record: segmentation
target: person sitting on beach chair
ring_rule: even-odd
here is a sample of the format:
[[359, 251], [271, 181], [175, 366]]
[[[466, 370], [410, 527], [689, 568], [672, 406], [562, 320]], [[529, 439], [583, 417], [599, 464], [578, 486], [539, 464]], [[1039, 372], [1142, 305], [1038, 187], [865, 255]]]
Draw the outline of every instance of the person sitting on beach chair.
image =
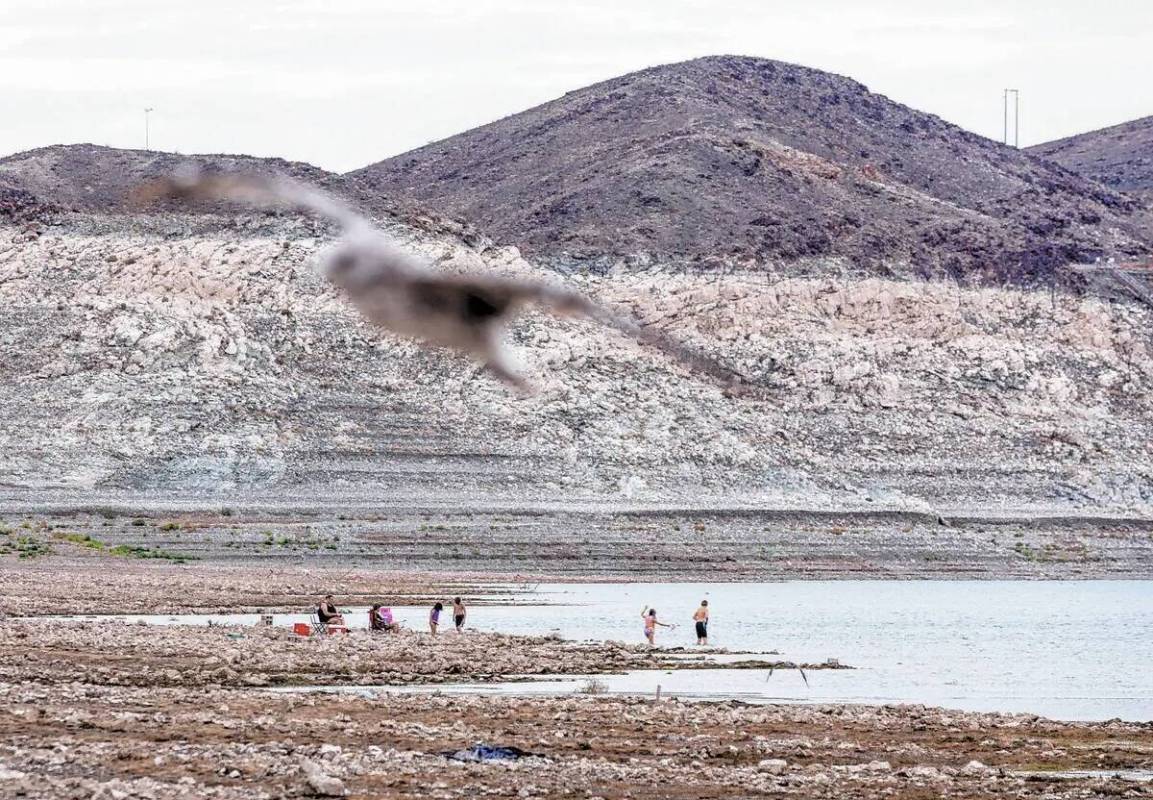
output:
[[400, 626], [394, 620], [391, 608], [382, 607], [380, 604], [374, 604], [369, 612], [370, 630], [375, 631], [394, 632], [398, 631]]
[[326, 595], [318, 606], [317, 612], [317, 616], [321, 624], [331, 627], [345, 627], [345, 623], [342, 614], [335, 606], [331, 595]]

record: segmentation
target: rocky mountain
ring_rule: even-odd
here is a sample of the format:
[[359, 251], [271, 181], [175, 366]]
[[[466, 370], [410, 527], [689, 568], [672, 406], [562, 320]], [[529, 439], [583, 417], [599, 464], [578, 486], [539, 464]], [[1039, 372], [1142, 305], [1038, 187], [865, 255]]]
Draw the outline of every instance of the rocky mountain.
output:
[[1068, 169], [1091, 178], [1113, 189], [1141, 196], [1148, 201], [1153, 201], [1153, 115], [1110, 127], [1046, 143], [1029, 148], [1029, 152], [1055, 162]]
[[10, 221], [15, 222], [36, 220], [59, 212], [61, 209], [53, 203], [35, 195], [25, 189], [0, 181], [0, 221]]
[[[157, 498], [194, 507], [518, 508], [574, 503], [599, 509], [630, 506], [910, 509], [921, 511], [1029, 509], [1051, 513], [1153, 509], [1153, 369], [1147, 308], [1039, 291], [867, 278], [692, 274], [657, 268], [567, 279], [575, 286], [713, 354], [750, 378], [758, 393], [731, 397], [643, 347], [584, 322], [531, 316], [511, 337], [539, 393], [518, 398], [467, 361], [387, 336], [365, 325], [311, 269], [327, 235], [295, 217], [165, 213], [141, 215], [73, 213], [38, 228], [0, 224], [0, 453], [0, 503], [145, 505]], [[444, 268], [557, 279], [512, 248], [477, 244], [397, 222], [391, 231], [403, 244]]]
[[[529, 316], [510, 337], [539, 393], [517, 397], [469, 362], [368, 327], [311, 268], [333, 232], [292, 212], [257, 213], [222, 207], [134, 209], [122, 202], [128, 188], [174, 167], [185, 157], [83, 146], [45, 148], [0, 160], [0, 238], [0, 507], [92, 505], [285, 508], [521, 509], [792, 508], [1051, 513], [1153, 513], [1153, 316], [1147, 307], [1045, 290], [898, 279], [845, 269], [851, 258], [877, 272], [907, 268], [1015, 275], [1051, 268], [1061, 249], [1125, 244], [1122, 228], [1140, 216], [1140, 204], [1029, 156], [994, 145], [870, 95], [851, 82], [769, 62], [712, 59], [688, 68], [681, 116], [661, 116], [680, 94], [647, 107], [655, 137], [637, 145], [645, 127], [624, 98], [644, 98], [670, 80], [658, 70], [614, 82], [599, 106], [587, 94], [567, 122], [538, 109], [534, 143], [571, 138], [573, 125], [614, 119], [633, 136], [601, 141], [640, 171], [633, 185], [664, 199], [637, 218], [617, 202], [630, 179], [612, 159], [570, 164], [555, 175], [603, 189], [605, 208], [622, 210], [612, 237], [592, 188], [569, 191], [573, 239], [534, 240], [532, 258], [405, 201], [390, 205], [371, 174], [335, 176], [305, 165], [239, 156], [195, 156], [214, 169], [285, 170], [368, 207], [402, 246], [424, 255], [438, 268], [561, 280], [701, 349], [747, 377], [755, 392], [728, 394], [641, 345], [579, 320]], [[783, 103], [759, 81], [787, 88], [824, 111], [831, 130], [823, 140], [778, 118], [746, 116], [740, 147], [702, 99], [745, 91], [745, 102]], [[909, 121], [902, 169], [888, 155], [845, 168], [853, 116], [865, 133]], [[761, 269], [723, 272], [686, 269], [726, 235], [734, 237], [725, 263], [747, 258]], [[525, 150], [523, 186], [515, 174], [491, 175], [493, 191], [527, 192], [538, 167]], [[630, 270], [554, 270], [578, 254], [599, 263], [637, 255]], [[1051, 202], [1052, 231], [1023, 233], [1030, 202]], [[955, 147], [972, 169], [935, 172], [925, 154]], [[764, 200], [794, 227], [754, 222], [739, 202]], [[850, 207], [859, 215], [825, 244], [801, 245]], [[540, 213], [541, 230], [563, 228], [543, 206], [508, 204], [509, 215]], [[738, 151], [750, 157], [747, 179], [766, 192], [761, 200], [731, 174]], [[914, 173], [937, 192], [987, 206], [984, 212], [912, 188]], [[725, 66], [714, 93], [695, 73]], [[836, 145], [839, 161], [810, 152]]]
[[561, 264], [650, 263], [780, 263], [839, 258], [878, 274], [943, 274], [1025, 279], [1049, 274], [1057, 266], [1113, 253], [1148, 253], [1153, 232], [1149, 210], [1131, 198], [1023, 152], [1009, 148], [872, 93], [854, 80], [816, 70], [758, 58], [711, 57], [641, 71], [573, 92], [544, 105], [350, 173], [372, 192], [413, 199], [470, 221], [535, 258]]

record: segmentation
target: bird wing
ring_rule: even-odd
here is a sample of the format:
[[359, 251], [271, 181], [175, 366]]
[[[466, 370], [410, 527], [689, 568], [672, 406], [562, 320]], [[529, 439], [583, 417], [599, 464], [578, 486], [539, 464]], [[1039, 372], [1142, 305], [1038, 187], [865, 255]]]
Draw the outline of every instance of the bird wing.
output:
[[368, 231], [375, 228], [371, 221], [348, 205], [322, 190], [283, 175], [267, 176], [252, 174], [210, 172], [195, 165], [186, 165], [171, 175], [145, 184], [133, 192], [133, 199], [140, 204], [165, 199], [173, 199], [189, 201], [206, 200], [229, 200], [261, 207], [287, 207], [310, 212], [336, 223], [346, 232]]
[[[459, 276], [430, 273], [419, 277], [415, 274], [401, 276], [408, 288], [424, 286], [426, 293], [439, 295], [447, 293], [462, 295], [466, 303], [461, 307], [462, 323], [474, 325], [503, 321], [523, 303], [534, 303], [559, 314], [582, 316], [623, 333], [665, 354], [693, 371], [710, 377], [725, 387], [737, 387], [744, 383], [743, 377], [708, 356], [654, 328], [600, 305], [579, 292], [538, 282], [507, 279], [481, 275]], [[194, 166], [141, 187], [135, 194], [137, 200], [145, 202], [162, 199], [205, 200], [231, 200], [264, 207], [286, 206], [313, 213], [339, 224], [347, 235], [357, 236], [377, 231], [372, 222], [346, 204], [322, 190], [284, 176], [268, 176], [228, 173], [211, 173]]]
[[727, 387], [744, 384], [744, 377], [705, 354], [670, 336], [658, 328], [644, 325], [632, 317], [610, 309], [596, 302], [580, 292], [539, 282], [476, 276], [458, 278], [459, 283], [472, 285], [481, 296], [492, 293], [513, 298], [521, 303], [534, 303], [561, 315], [581, 316], [623, 333], [638, 341], [659, 351], [693, 371], [710, 377]]

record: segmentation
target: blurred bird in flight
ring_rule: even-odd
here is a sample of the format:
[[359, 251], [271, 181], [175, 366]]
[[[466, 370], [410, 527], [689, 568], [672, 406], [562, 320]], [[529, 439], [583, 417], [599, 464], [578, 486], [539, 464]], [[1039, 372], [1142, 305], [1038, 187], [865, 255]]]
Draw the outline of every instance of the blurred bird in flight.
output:
[[388, 331], [468, 354], [482, 362], [499, 379], [523, 392], [532, 389], [515, 368], [503, 341], [506, 329], [519, 313], [534, 304], [557, 315], [583, 316], [624, 333], [729, 388], [739, 384], [739, 377], [718, 363], [659, 332], [597, 304], [579, 292], [538, 282], [479, 275], [457, 275], [436, 272], [420, 259], [398, 247], [366, 217], [324, 191], [286, 177], [207, 172], [191, 166], [169, 177], [140, 186], [134, 194], [138, 203], [164, 199], [189, 201], [236, 201], [260, 207], [287, 206], [321, 216], [339, 225], [343, 235], [320, 256], [319, 272], [340, 289], [367, 320]]

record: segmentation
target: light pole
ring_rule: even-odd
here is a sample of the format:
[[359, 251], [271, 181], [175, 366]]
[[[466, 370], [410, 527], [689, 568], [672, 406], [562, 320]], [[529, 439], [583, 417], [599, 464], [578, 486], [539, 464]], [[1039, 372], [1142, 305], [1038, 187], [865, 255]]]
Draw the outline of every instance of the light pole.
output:
[[1009, 96], [1011, 92], [1014, 99], [1014, 119], [1013, 123], [1014, 139], [1013, 146], [1019, 148], [1019, 89], [1004, 89], [1003, 98], [1003, 143], [1009, 145]]
[[145, 150], [150, 151], [150, 114], [154, 109], [150, 107], [144, 108], [145, 128]]

